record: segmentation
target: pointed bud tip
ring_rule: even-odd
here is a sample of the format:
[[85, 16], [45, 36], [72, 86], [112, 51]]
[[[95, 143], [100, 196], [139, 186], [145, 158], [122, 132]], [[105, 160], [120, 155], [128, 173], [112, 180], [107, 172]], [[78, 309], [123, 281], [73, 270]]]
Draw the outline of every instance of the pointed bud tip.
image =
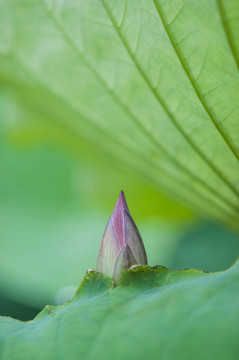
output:
[[121, 189], [121, 191], [118, 198], [117, 202], [112, 215], [113, 217], [119, 215], [117, 214], [121, 214], [124, 209], [125, 209], [129, 211], [126, 201], [125, 196], [123, 191]]
[[118, 203], [119, 207], [120, 205], [122, 209], [127, 209], [128, 211], [128, 208], [125, 197], [123, 190], [121, 190], [121, 191], [118, 198], [116, 205], [116, 207]]

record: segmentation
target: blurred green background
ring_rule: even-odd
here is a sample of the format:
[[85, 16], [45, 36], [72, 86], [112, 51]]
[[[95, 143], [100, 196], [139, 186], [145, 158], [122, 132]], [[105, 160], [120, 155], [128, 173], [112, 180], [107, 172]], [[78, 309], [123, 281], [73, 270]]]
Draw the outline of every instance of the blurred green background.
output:
[[[91, 148], [70, 133], [47, 123], [36, 121], [36, 115], [21, 112], [14, 97], [1, 91], [1, 126], [0, 141], [1, 164], [0, 193], [0, 315], [11, 316], [24, 320], [31, 319], [47, 303], [58, 304], [70, 299], [88, 268], [96, 268], [97, 255], [103, 232], [121, 189], [125, 191], [129, 207], [143, 238], [148, 255], [150, 265], [160, 264], [175, 269], [191, 267], [211, 271], [224, 270], [233, 263], [239, 252], [239, 243], [237, 234], [216, 224], [208, 222], [155, 190], [140, 178], [128, 172], [128, 169], [108, 160], [100, 153]], [[18, 122], [19, 114], [25, 116], [24, 123]]]

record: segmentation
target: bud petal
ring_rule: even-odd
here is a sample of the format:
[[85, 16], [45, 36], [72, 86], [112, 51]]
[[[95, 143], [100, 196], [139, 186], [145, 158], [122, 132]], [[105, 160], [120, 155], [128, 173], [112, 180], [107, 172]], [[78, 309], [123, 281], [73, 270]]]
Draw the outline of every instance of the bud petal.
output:
[[142, 239], [135, 223], [130, 214], [127, 210], [124, 210], [124, 215], [123, 213], [124, 219], [124, 243], [128, 245], [135, 258], [136, 260], [137, 258], [137, 264], [146, 265], [147, 263], [147, 257], [145, 249], [143, 243]]
[[132, 266], [136, 264], [137, 264], [137, 262], [128, 245], [125, 245], [120, 251], [117, 257], [114, 268], [113, 275], [113, 279], [117, 285], [121, 279], [123, 270], [129, 269]]
[[120, 281], [123, 270], [128, 269], [133, 265], [139, 264], [143, 265], [147, 265], [147, 258], [144, 246], [138, 230], [130, 214], [125, 198], [124, 193], [121, 191], [112, 215], [109, 220], [103, 236], [97, 262], [97, 270], [104, 275], [111, 277], [117, 284]]
[[97, 271], [101, 273], [106, 276], [108, 276], [112, 278], [113, 274], [113, 271], [115, 263], [115, 259], [116, 259], [121, 247], [119, 241], [119, 240], [115, 232], [112, 221], [112, 218], [110, 217], [103, 236], [99, 252], [97, 264]]

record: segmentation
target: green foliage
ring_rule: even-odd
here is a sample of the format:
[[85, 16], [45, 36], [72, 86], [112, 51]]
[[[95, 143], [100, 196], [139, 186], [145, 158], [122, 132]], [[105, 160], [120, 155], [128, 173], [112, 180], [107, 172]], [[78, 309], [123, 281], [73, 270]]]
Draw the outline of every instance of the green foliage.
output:
[[2, 358], [12, 360], [44, 359], [48, 360], [66, 358], [70, 360], [77, 359], [121, 359], [126, 358], [143, 360], [148, 357], [152, 359], [219, 359], [236, 359], [235, 355], [239, 352], [238, 337], [238, 320], [239, 312], [238, 303], [239, 299], [238, 294], [239, 262], [225, 272], [217, 273], [206, 273], [195, 270], [170, 271], [160, 266], [155, 268], [141, 267], [125, 272], [121, 283], [118, 287], [114, 288], [111, 280], [94, 273], [87, 274], [76, 294], [72, 301], [58, 307], [46, 306], [42, 312], [32, 321], [26, 323], [8, 318], [1, 318], [0, 327], [0, 333], [2, 340]]
[[[4, 111], [8, 115], [19, 117], [19, 112], [31, 114], [33, 124], [40, 116], [45, 126], [53, 124], [77, 138], [79, 142], [93, 148], [112, 163], [123, 166], [157, 189], [163, 189], [172, 196], [200, 213], [238, 228], [238, 211], [239, 179], [238, 164], [239, 152], [238, 101], [239, 91], [237, 27], [230, 14], [239, 10], [237, 1], [228, 6], [226, 1], [205, 0], [185, 2], [181, 1], [119, 1], [105, 0], [57, 1], [1, 0], [0, 5], [1, 22], [0, 41], [0, 77], [4, 94], [17, 104], [17, 109], [10, 109], [7, 105]], [[29, 126], [23, 119], [23, 128]]]

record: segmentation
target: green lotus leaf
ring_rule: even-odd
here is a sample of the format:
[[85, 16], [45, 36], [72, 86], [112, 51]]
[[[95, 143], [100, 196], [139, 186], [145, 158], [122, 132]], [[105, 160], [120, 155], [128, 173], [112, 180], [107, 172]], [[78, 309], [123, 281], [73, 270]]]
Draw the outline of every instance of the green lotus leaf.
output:
[[161, 266], [150, 268], [146, 266], [126, 271], [119, 286], [114, 288], [111, 279], [96, 273], [87, 274], [72, 301], [56, 307], [47, 305], [34, 320], [27, 322], [22, 322], [9, 318], [0, 317], [0, 333], [1, 339], [0, 348], [1, 359], [11, 360], [50, 359], [66, 358], [70, 360], [82, 358], [87, 359], [121, 359], [127, 357], [134, 359], [143, 359], [147, 357], [161, 359], [227, 359], [236, 359], [239, 349], [237, 334], [239, 329], [238, 320], [239, 313], [238, 304], [239, 299], [238, 290], [239, 262], [237, 262], [228, 271], [216, 273], [206, 273], [202, 271], [192, 270], [170, 271]]

